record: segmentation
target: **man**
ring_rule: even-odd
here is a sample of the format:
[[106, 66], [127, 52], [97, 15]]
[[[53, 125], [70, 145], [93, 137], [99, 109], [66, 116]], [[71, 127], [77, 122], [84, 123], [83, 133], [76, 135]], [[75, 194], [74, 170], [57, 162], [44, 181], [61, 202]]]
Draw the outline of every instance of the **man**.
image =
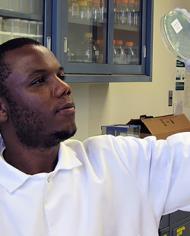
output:
[[174, 135], [165, 140], [157, 140], [153, 137], [142, 139], [127, 137], [99, 136], [90, 138], [83, 142], [67, 139], [74, 135], [76, 128], [74, 119], [75, 109], [71, 94], [71, 88], [63, 79], [64, 74], [63, 69], [55, 57], [49, 50], [33, 40], [24, 38], [10, 40], [0, 46], [0, 129], [3, 140], [1, 147], [0, 168], [0, 235], [13, 236], [45, 236], [49, 235], [56, 236], [154, 236], [158, 235], [159, 222], [162, 215], [179, 209], [190, 210], [190, 181], [190, 133], [185, 133]]

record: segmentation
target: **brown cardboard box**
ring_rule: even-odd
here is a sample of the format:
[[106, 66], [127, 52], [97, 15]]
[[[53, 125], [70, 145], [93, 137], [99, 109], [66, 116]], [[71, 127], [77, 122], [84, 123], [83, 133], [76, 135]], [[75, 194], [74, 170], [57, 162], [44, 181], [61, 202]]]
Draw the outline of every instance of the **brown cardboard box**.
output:
[[156, 117], [148, 118], [146, 116], [142, 116], [140, 119], [136, 120], [132, 120], [127, 124], [140, 124], [141, 126], [141, 132], [140, 137], [144, 138], [142, 137], [153, 135], [157, 137], [159, 139], [164, 139], [170, 135], [173, 134], [180, 132], [190, 131], [190, 122], [187, 117], [183, 114], [178, 114], [180, 115], [169, 115]]

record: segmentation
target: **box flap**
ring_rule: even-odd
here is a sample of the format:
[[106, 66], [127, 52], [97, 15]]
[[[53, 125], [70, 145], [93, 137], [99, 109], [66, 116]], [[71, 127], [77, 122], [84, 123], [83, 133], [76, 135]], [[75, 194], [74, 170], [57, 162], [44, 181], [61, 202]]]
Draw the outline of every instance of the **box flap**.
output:
[[157, 117], [151, 118], [142, 119], [142, 121], [146, 126], [152, 135], [154, 135], [159, 139], [165, 138], [172, 134], [178, 133], [179, 132], [190, 131], [190, 122], [184, 114], [179, 114], [181, 115], [170, 115]]

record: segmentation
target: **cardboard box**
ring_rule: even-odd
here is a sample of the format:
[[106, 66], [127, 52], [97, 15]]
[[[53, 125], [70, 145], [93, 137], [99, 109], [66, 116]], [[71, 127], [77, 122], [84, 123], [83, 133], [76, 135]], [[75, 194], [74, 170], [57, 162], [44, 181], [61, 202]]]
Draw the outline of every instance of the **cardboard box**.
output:
[[156, 117], [152, 117], [150, 118], [146, 116], [141, 116], [140, 119], [134, 119], [127, 123], [128, 124], [136, 124], [141, 125], [140, 137], [144, 138], [142, 137], [153, 135], [157, 137], [159, 139], [164, 139], [170, 135], [177, 133], [182, 132], [190, 131], [190, 122], [187, 117], [183, 114], [178, 114], [180, 115], [169, 115]]

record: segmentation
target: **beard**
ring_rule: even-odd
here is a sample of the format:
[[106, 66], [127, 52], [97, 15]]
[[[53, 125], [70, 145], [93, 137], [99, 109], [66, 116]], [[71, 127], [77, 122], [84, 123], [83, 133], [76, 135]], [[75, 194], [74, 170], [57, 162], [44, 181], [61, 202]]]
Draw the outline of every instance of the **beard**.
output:
[[27, 107], [21, 105], [9, 98], [6, 100], [8, 100], [10, 115], [10, 119], [11, 119], [16, 132], [16, 134], [20, 142], [24, 145], [30, 148], [49, 148], [58, 145], [60, 142], [65, 140], [73, 136], [76, 132], [76, 127], [75, 122], [72, 126], [72, 128], [64, 128], [63, 130], [59, 131], [53, 131], [49, 133], [47, 133], [47, 126], [49, 129], [49, 124], [45, 122], [47, 122], [48, 118], [44, 116], [38, 111], [33, 110]]

